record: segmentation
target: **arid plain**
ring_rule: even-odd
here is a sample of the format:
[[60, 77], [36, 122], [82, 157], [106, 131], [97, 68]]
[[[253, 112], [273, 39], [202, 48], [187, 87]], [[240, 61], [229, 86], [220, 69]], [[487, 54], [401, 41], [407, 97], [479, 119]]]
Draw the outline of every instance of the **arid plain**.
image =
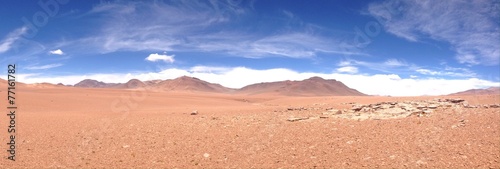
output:
[[[142, 87], [128, 88], [85, 88], [46, 84], [19, 84], [16, 89], [18, 109], [17, 117], [17, 161], [0, 160], [0, 168], [220, 168], [415, 168], [500, 168], [500, 109], [494, 105], [500, 105], [500, 95], [496, 93], [478, 94], [463, 93], [459, 96], [387, 97], [377, 96], [349, 96], [353, 91], [349, 91], [342, 96], [328, 95], [316, 96], [318, 92], [313, 95], [306, 95], [312, 84], [296, 87], [293, 91], [302, 91], [306, 94], [286, 93], [274, 88], [271, 92], [251, 88], [244, 92], [212, 92], [195, 90], [207, 85], [196, 85], [182, 81], [178, 86], [192, 86], [187, 90]], [[355, 110], [355, 106], [382, 103], [392, 105], [421, 101], [453, 100], [459, 98], [465, 101], [437, 107], [427, 106], [432, 112], [426, 110], [395, 118], [373, 118], [356, 120], [339, 116], [355, 112], [357, 116], [375, 112]], [[1, 149], [8, 149], [6, 131], [0, 134]], [[0, 126], [6, 129], [9, 117], [5, 116], [0, 119]], [[0, 94], [5, 95], [6, 83], [2, 81]], [[334, 90], [329, 87], [313, 88], [319, 90]], [[6, 157], [8, 153], [4, 150], [2, 157]], [[309, 79], [316, 82], [322, 79]], [[6, 107], [6, 101], [0, 107]]]

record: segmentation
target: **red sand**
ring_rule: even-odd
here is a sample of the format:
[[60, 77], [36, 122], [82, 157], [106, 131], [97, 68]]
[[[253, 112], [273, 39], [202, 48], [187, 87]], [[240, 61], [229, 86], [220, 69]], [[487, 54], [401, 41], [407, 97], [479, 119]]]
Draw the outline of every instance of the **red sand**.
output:
[[[286, 119], [293, 116], [320, 115], [327, 108], [349, 108], [344, 103], [354, 102], [363, 104], [383, 101], [410, 100], [423, 100], [437, 98], [454, 98], [458, 96], [428, 97], [372, 97], [368, 96], [308, 97], [290, 97], [271, 95], [260, 95], [256, 96], [185, 92], [170, 92], [112, 89], [87, 89], [67, 87], [19, 87], [17, 95], [19, 109], [17, 115], [17, 160], [13, 162], [6, 159], [8, 153], [3, 150], [5, 159], [0, 160], [0, 168], [53, 168], [57, 167], [72, 168], [143, 168], [147, 167], [160, 168], [304, 168], [318, 167], [323, 168], [373, 168], [377, 167], [386, 168], [500, 168], [500, 109], [464, 109], [460, 111], [447, 110], [434, 112], [429, 117], [419, 117], [413, 116], [400, 119], [355, 121], [349, 119], [327, 118], [290, 122]], [[500, 104], [500, 96], [495, 95], [487, 96], [462, 96], [471, 104]], [[1, 131], [0, 136], [0, 149], [7, 149], [7, 115], [0, 118]], [[290, 107], [304, 107], [310, 109], [302, 111], [286, 111]], [[198, 111], [199, 115], [189, 115], [194, 110]], [[7, 95], [3, 89], [1, 95]], [[7, 107], [3, 101], [1, 107]]]

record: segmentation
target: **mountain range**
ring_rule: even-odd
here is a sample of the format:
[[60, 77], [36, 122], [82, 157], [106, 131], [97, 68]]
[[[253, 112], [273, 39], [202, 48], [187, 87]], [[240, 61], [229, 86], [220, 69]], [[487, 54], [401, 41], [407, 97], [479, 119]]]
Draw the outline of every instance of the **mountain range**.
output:
[[219, 84], [211, 83], [193, 77], [183, 76], [175, 79], [165, 80], [141, 81], [134, 78], [126, 83], [106, 83], [90, 79], [86, 79], [74, 85], [74, 87], [93, 88], [121, 88], [130, 89], [142, 87], [158, 89], [166, 91], [197, 91], [223, 93], [237, 93], [253, 95], [258, 94], [274, 93], [275, 94], [297, 96], [323, 96], [327, 95], [344, 96], [362, 96], [367, 95], [348, 87], [340, 81], [332, 80], [328, 80], [318, 77], [314, 77], [300, 81], [284, 81], [261, 83], [254, 84], [246, 86], [240, 89], [234, 89], [225, 87]]
[[[155, 90], [170, 91], [181, 91], [204, 92], [240, 94], [252, 95], [267, 94], [271, 94], [291, 96], [366, 96], [366, 94], [360, 92], [355, 89], [350, 88], [341, 82], [333, 79], [327, 80], [320, 77], [311, 77], [311, 78], [299, 81], [292, 81], [288, 80], [284, 81], [257, 83], [246, 86], [239, 89], [228, 88], [219, 84], [211, 83], [193, 77], [183, 76], [174, 79], [164, 80], [159, 80], [141, 81], [137, 79], [132, 79], [125, 83], [107, 83], [90, 79], [85, 79], [74, 85], [64, 85], [60, 83], [56, 85], [48, 83], [43, 83], [27, 84], [16, 82], [16, 86], [22, 87], [27, 86], [37, 88], [68, 87], [91, 88], [133, 89], [144, 88]], [[467, 95], [500, 95], [500, 87], [492, 87], [484, 89], [472, 89], [460, 92], [449, 94], [450, 96]], [[0, 79], [0, 86], [7, 86], [7, 80]]]

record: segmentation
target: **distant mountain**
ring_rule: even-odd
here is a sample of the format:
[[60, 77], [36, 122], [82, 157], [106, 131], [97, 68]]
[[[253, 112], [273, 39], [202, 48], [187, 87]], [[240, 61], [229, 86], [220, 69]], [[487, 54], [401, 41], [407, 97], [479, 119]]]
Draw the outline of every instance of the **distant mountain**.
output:
[[[210, 83], [193, 77], [183, 76], [178, 78], [170, 80], [165, 80], [152, 85], [155, 89], [156, 88], [166, 91], [195, 91], [212, 92], [225, 93], [230, 92], [234, 90], [223, 86], [219, 84]], [[151, 83], [155, 83], [153, 82], [148, 82]]]
[[111, 86], [111, 88], [120, 88], [131, 89], [144, 87], [148, 86], [145, 83], [137, 79], [132, 79], [127, 82], [125, 83], [120, 83], [115, 86]]
[[131, 89], [144, 87], [146, 88], [157, 89], [165, 91], [195, 91], [212, 92], [216, 92], [223, 93], [233, 91], [233, 89], [227, 88], [219, 84], [215, 84], [204, 81], [197, 78], [183, 76], [178, 78], [169, 80], [155, 80], [147, 81], [143, 82], [137, 79], [132, 79], [125, 83], [106, 83], [90, 79], [86, 79], [74, 85], [74, 87], [93, 88], [108, 88], [127, 89]]
[[99, 81], [91, 79], [86, 79], [74, 85], [74, 87], [89, 88], [112, 88], [116, 87], [120, 85], [119, 83], [106, 83]]
[[328, 80], [318, 77], [314, 77], [300, 81], [284, 81], [254, 84], [246, 86], [240, 89], [233, 89], [225, 87], [219, 84], [211, 83], [193, 77], [183, 76], [175, 79], [163, 80], [153, 80], [144, 82], [137, 79], [132, 79], [125, 83], [106, 83], [95, 80], [86, 79], [74, 85], [74, 87], [93, 88], [108, 88], [129, 89], [145, 87], [156, 90], [169, 91], [199, 91], [204, 92], [227, 93], [250, 94], [274, 94], [296, 96], [363, 96], [367, 95], [348, 87], [340, 81], [332, 80]]
[[249, 94], [257, 94], [272, 93], [284, 95], [299, 96], [325, 96], [329, 95], [336, 96], [366, 96], [366, 95], [354, 89], [348, 87], [340, 81], [332, 80], [326, 80], [320, 77], [313, 77], [308, 79], [300, 81], [284, 81], [254, 84], [246, 86], [237, 91], [238, 93]]
[[449, 94], [450, 95], [500, 95], [500, 87], [489, 87], [491, 88], [483, 89], [472, 89], [460, 92]]

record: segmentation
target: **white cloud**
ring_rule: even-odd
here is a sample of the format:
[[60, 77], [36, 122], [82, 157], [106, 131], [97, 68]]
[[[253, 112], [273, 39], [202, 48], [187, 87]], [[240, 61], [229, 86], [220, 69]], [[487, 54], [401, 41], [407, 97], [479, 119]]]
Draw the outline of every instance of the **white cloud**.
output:
[[46, 76], [38, 74], [19, 75], [19, 79], [23, 82], [32, 83], [43, 82], [71, 84], [75, 84], [84, 79], [93, 79], [109, 83], [124, 83], [133, 78], [145, 81], [157, 79], [172, 79], [184, 75], [196, 77], [212, 83], [218, 83], [224, 86], [234, 88], [240, 88], [250, 84], [265, 82], [288, 80], [301, 80], [316, 76], [322, 77], [326, 79], [335, 79], [340, 81], [348, 86], [366, 94], [375, 95], [409, 96], [428, 95], [437, 95], [448, 94], [475, 88], [483, 88], [493, 86], [500, 86], [500, 82], [495, 82], [474, 78], [453, 79], [433, 78], [419, 78], [415, 77], [407, 78], [403, 78], [394, 74], [379, 74], [369, 75], [353, 74], [333, 73], [329, 74], [309, 72], [297, 72], [292, 70], [280, 68], [273, 69], [259, 70], [242, 67], [237, 67], [227, 68], [223, 67], [224, 71], [216, 72], [189, 72], [192, 68], [187, 70], [179, 69], [168, 69], [158, 72], [123, 74], [96, 74], [77, 76]]
[[456, 58], [459, 63], [471, 64], [498, 65], [500, 62], [500, 34], [498, 20], [500, 20], [500, 6], [496, 0], [458, 1], [449, 1], [413, 0], [402, 1], [396, 0], [389, 0], [369, 5], [368, 12], [380, 22], [385, 27], [386, 31], [395, 35], [411, 41], [419, 41], [428, 38], [440, 41], [445, 41], [449, 43], [453, 46], [456, 53]]
[[31, 70], [44, 70], [53, 68], [62, 66], [64, 64], [47, 64], [49, 65], [35, 66], [26, 67], [26, 69]]
[[65, 53], [60, 49], [55, 50], [49, 51], [50, 54], [58, 55], [62, 55]]
[[167, 54], [162, 55], [157, 53], [152, 53], [154, 54], [150, 54], [147, 58], [146, 56], [145, 60], [153, 62], [160, 61], [162, 61], [172, 63], [174, 62], [174, 56], [176, 55], [165, 55]]
[[12, 48], [13, 43], [20, 39], [23, 34], [26, 33], [27, 29], [26, 27], [22, 27], [13, 31], [6, 36], [6, 38], [1, 41], [0, 42], [0, 53], [2, 53], [6, 52]]
[[358, 72], [358, 68], [357, 67], [349, 66], [344, 66], [346, 67], [341, 67], [337, 69], [336, 68], [337, 72], [344, 73], [348, 73], [353, 74]]

